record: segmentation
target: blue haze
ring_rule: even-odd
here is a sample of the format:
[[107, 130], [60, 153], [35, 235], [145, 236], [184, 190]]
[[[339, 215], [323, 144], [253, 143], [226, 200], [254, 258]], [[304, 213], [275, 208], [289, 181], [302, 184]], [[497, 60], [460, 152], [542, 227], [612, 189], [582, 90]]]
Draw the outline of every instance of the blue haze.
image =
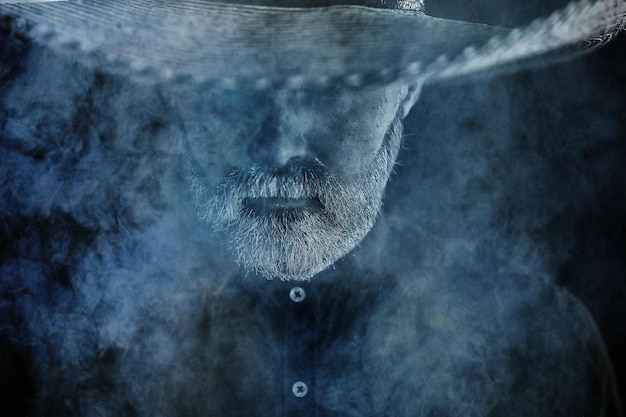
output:
[[[584, 307], [572, 296], [551, 286], [566, 287], [585, 302], [607, 339], [618, 376], [622, 379], [624, 337], [624, 223], [626, 168], [626, 67], [623, 60], [623, 38], [612, 49], [546, 70], [426, 87], [407, 121], [404, 141], [378, 223], [357, 249], [311, 282], [313, 292], [351, 296], [357, 305], [326, 310], [324, 320], [349, 328], [330, 342], [320, 362], [316, 398], [320, 415], [467, 416], [554, 416], [544, 405], [575, 400], [579, 411], [594, 405], [594, 398], [585, 396], [586, 381], [587, 339], [595, 337]], [[281, 405], [280, 371], [282, 348], [269, 321], [272, 296], [290, 286], [240, 271], [222, 245], [196, 217], [178, 144], [171, 104], [160, 90], [89, 70], [44, 50], [28, 48], [2, 34], [0, 73], [0, 244], [0, 323], [4, 397], [9, 417], [23, 415], [28, 407], [37, 416], [231, 415], [278, 416]]]

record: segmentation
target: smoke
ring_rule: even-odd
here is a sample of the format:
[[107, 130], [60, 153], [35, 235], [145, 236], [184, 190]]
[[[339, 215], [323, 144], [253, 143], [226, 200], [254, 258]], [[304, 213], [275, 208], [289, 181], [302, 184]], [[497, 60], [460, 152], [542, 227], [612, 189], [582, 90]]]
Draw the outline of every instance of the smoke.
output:
[[[304, 403], [319, 415], [464, 416], [517, 416], [594, 415], [596, 398], [587, 390], [594, 381], [586, 374], [596, 347], [587, 345], [595, 336], [586, 311], [574, 298], [552, 285], [565, 266], [572, 271], [584, 237], [580, 224], [605, 190], [623, 190], [624, 124], [618, 116], [626, 103], [602, 77], [610, 72], [594, 59], [507, 78], [428, 88], [407, 121], [404, 144], [377, 223], [360, 245], [335, 265], [303, 285], [312, 308], [308, 314], [293, 309], [287, 297], [290, 284], [266, 280], [237, 266], [224, 241], [198, 218], [178, 142], [178, 125], [169, 103], [157, 86], [129, 85], [125, 80], [95, 72], [2, 32], [2, 73], [0, 120], [1, 184], [0, 327], [7, 359], [20, 358], [7, 380], [28, 375], [23, 387], [1, 399], [10, 407], [2, 415], [71, 416], [278, 416], [294, 405], [284, 381], [301, 371], [314, 379]], [[591, 283], [573, 278], [568, 283], [583, 295]], [[284, 337], [285, 327], [303, 331]], [[295, 367], [310, 359], [311, 370]]]
[[[519, 318], [533, 316], [533, 310], [548, 321], [552, 302], [547, 297], [537, 304], [543, 280], [568, 287], [590, 307], [604, 335], [612, 339], [612, 358], [617, 364], [616, 371], [623, 386], [623, 335], [624, 265], [622, 232], [624, 199], [617, 190], [623, 189], [626, 177], [622, 162], [626, 154], [625, 148], [623, 60], [615, 59], [623, 45], [617, 43], [614, 50], [558, 66], [493, 80], [488, 79], [465, 85], [443, 85], [423, 90], [423, 101], [417, 105], [407, 126], [406, 150], [400, 157], [397, 180], [388, 188], [387, 202], [397, 202], [399, 216], [386, 219], [402, 230], [412, 227], [416, 244], [407, 253], [420, 254], [421, 261], [435, 271], [453, 270], [436, 274], [452, 276], [456, 273], [488, 282], [490, 273], [506, 277], [507, 301], [500, 305], [534, 305], [528, 312], [507, 321], [510, 338], [522, 337], [529, 323]], [[565, 359], [565, 348], [550, 364], [561, 362], [563, 367], [551, 366], [543, 371], [547, 379], [574, 369]], [[459, 277], [457, 289], [465, 285], [465, 298], [482, 284]], [[555, 337], [559, 331], [568, 332], [566, 324], [576, 313], [565, 314], [553, 328]], [[582, 327], [578, 324], [571, 332], [584, 339]], [[413, 178], [409, 190], [402, 182], [403, 177]], [[496, 345], [506, 338], [504, 332], [494, 338]], [[541, 402], [541, 394], [534, 393], [532, 401]], [[566, 393], [571, 387], [563, 384], [560, 393]], [[500, 298], [498, 290], [484, 290]], [[546, 343], [555, 347], [560, 345], [554, 340]], [[529, 287], [515, 289], [521, 282]], [[556, 339], [567, 340], [568, 336], [563, 334]], [[535, 376], [529, 365], [528, 377]], [[477, 299], [486, 297], [480, 290]], [[617, 411], [605, 410], [608, 416]]]

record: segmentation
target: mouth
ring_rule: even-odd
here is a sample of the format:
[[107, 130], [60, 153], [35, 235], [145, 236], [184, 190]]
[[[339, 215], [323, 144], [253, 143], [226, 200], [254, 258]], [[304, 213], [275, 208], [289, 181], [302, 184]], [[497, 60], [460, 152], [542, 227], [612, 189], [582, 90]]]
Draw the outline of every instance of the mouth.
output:
[[274, 197], [248, 197], [243, 200], [244, 207], [257, 215], [264, 215], [294, 212], [305, 210], [311, 211], [321, 209], [322, 205], [321, 201], [317, 198], [296, 198]]

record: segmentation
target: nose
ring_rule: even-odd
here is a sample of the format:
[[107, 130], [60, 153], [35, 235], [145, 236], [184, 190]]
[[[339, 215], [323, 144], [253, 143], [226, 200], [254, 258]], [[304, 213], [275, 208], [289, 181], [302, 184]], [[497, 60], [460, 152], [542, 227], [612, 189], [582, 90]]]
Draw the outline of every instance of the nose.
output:
[[250, 159], [256, 163], [264, 165], [270, 168], [278, 168], [287, 165], [291, 160], [295, 158], [299, 159], [311, 156], [307, 142], [302, 132], [297, 127], [291, 126], [283, 120], [276, 114], [266, 116], [261, 125], [249, 144], [248, 151]]

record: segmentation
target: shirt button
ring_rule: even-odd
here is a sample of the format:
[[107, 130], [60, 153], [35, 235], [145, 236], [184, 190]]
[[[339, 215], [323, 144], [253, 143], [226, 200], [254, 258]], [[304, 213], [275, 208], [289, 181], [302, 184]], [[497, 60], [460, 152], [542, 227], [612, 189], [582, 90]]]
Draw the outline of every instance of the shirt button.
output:
[[308, 392], [308, 388], [306, 384], [302, 381], [298, 381], [294, 383], [292, 387], [292, 391], [295, 396], [299, 398], [305, 397], [306, 396]]
[[305, 299], [306, 295], [306, 293], [304, 289], [300, 287], [293, 287], [290, 291], [289, 295], [292, 301], [297, 303], [301, 302]]

